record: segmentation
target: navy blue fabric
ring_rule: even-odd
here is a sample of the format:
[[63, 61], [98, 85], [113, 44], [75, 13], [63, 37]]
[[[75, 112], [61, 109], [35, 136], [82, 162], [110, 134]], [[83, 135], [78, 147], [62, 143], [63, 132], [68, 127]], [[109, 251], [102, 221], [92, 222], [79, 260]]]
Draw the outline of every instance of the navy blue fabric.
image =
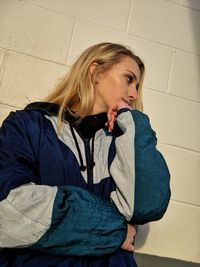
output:
[[[70, 149], [58, 139], [50, 121], [43, 116], [42, 112], [31, 110], [26, 111], [19, 111], [15, 113], [11, 113], [9, 117], [5, 120], [0, 130], [0, 200], [5, 199], [11, 190], [19, 186], [29, 182], [33, 182], [39, 184], [54, 186], [54, 185], [61, 186], [68, 185], [86, 188], [85, 182], [79, 170], [77, 161], [74, 155]], [[75, 267], [93, 265], [94, 267], [103, 266], [115, 267], [117, 262], [122, 267], [136, 267], [132, 254], [118, 249], [114, 252], [101, 257], [85, 257], [59, 256], [37, 251], [32, 251], [28, 248], [26, 249], [3, 249], [0, 253], [0, 267], [17, 266], [41, 266], [45, 267], [50, 266], [58, 266], [62, 267], [77, 266]], [[103, 199], [109, 199], [109, 194], [113, 189], [113, 181], [109, 177], [105, 178], [99, 185], [95, 185], [95, 193]], [[115, 217], [119, 216], [118, 220], [120, 227], [120, 233], [124, 227], [124, 241], [126, 232], [124, 225], [124, 220], [118, 212], [115, 212]], [[109, 223], [112, 218], [108, 218], [104, 217], [104, 221]], [[105, 245], [107, 238], [109, 242], [109, 236], [105, 234], [104, 239]], [[122, 239], [120, 235], [116, 235], [115, 239]], [[114, 226], [108, 224], [108, 230]], [[99, 215], [99, 220], [103, 219]], [[98, 211], [102, 214], [101, 210]], [[91, 223], [93, 218], [91, 217]], [[84, 226], [89, 227], [89, 225]]]
[[[71, 149], [60, 140], [57, 136], [50, 121], [44, 117], [42, 113], [34, 110], [30, 110], [28, 111], [24, 111], [12, 112], [0, 128], [0, 143], [1, 147], [0, 152], [0, 200], [5, 199], [8, 194], [12, 189], [29, 182], [35, 182], [36, 184], [40, 184], [54, 186], [72, 185], [87, 189], [87, 185], [79, 169], [79, 165], [77, 160]], [[106, 176], [100, 183], [94, 185], [94, 192], [103, 198], [109, 200], [109, 194], [114, 188], [113, 180]]]
[[[68, 257], [52, 255], [47, 253], [42, 252], [42, 253], [38, 252], [36, 257], [35, 252], [22, 249], [21, 248], [20, 253], [16, 250], [9, 250], [9, 252], [6, 250], [2, 251], [0, 255], [0, 267], [16, 267], [20, 266], [27, 267], [34, 267], [38, 266], [49, 267], [91, 267], [89, 266], [96, 267], [137, 267], [133, 254], [120, 249], [116, 252], [106, 255], [103, 257]], [[44, 265], [38, 265], [42, 263]]]

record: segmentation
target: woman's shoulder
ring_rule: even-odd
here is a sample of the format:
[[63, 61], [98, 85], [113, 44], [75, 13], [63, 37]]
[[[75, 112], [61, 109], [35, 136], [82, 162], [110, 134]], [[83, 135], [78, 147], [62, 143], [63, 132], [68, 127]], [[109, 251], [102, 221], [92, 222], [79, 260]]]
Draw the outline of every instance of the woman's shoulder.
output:
[[36, 113], [38, 112], [45, 115], [56, 116], [57, 116], [59, 109], [59, 105], [54, 103], [44, 102], [34, 102], [29, 104], [23, 109], [26, 111], [35, 111]]
[[1, 128], [5, 128], [12, 127], [19, 128], [23, 129], [24, 128], [28, 129], [39, 128], [43, 125], [48, 121], [45, 116], [46, 115], [52, 116], [56, 116], [58, 109], [58, 105], [50, 103], [44, 102], [35, 102], [30, 104], [23, 109], [18, 110], [14, 111], [11, 111], [7, 118], [3, 121]]

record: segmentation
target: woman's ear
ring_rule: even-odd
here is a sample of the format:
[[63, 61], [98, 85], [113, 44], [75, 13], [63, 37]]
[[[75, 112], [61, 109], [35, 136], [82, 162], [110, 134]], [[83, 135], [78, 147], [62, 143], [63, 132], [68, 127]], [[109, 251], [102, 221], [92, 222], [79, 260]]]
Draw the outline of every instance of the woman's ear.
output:
[[94, 62], [90, 64], [92, 65], [89, 66], [89, 71], [91, 75], [92, 75], [96, 68], [97, 68], [98, 64], [99, 63]]
[[95, 73], [96, 70], [98, 66], [98, 63], [94, 62], [89, 66], [89, 72], [91, 80], [93, 84], [97, 84], [98, 82], [98, 76], [97, 72]]

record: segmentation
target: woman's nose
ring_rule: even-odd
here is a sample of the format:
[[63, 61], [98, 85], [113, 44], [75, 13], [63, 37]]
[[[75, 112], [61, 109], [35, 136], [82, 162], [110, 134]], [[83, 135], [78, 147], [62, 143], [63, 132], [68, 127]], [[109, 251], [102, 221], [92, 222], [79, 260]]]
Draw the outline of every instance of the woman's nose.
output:
[[134, 87], [132, 86], [129, 90], [129, 99], [132, 100], [136, 100], [138, 97], [138, 92], [135, 85]]

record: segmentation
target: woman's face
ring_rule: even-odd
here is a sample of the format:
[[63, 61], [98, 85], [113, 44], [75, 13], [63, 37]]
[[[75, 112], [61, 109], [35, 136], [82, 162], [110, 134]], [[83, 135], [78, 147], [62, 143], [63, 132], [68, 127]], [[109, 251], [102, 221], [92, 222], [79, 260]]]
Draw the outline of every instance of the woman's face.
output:
[[130, 105], [132, 101], [137, 99], [138, 95], [138, 91], [137, 91], [140, 80], [140, 70], [138, 64], [130, 57], [124, 56], [119, 63], [114, 65], [107, 71], [99, 75], [97, 82], [94, 86], [95, 92], [95, 100], [92, 113], [94, 114], [102, 112], [107, 112], [109, 108], [116, 109], [122, 100]]

